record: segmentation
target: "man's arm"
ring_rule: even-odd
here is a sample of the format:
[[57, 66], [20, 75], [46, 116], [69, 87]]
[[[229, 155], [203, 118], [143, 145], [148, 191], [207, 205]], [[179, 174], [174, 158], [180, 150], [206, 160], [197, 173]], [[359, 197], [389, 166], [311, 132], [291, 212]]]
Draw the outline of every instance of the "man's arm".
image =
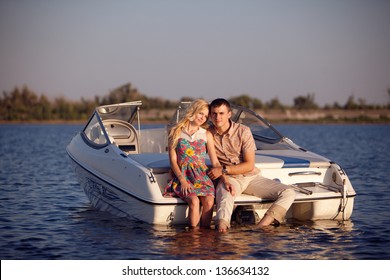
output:
[[[248, 150], [244, 152], [243, 157], [243, 162], [240, 163], [235, 165], [226, 165], [225, 167], [227, 171], [226, 175], [239, 175], [247, 173], [253, 170], [255, 166], [255, 152], [251, 150]], [[215, 167], [210, 170], [209, 174], [210, 178], [214, 180], [214, 179], [218, 178], [223, 175], [222, 171], [222, 167]]]
[[238, 175], [247, 173], [253, 170], [255, 166], [255, 152], [252, 150], [246, 150], [243, 155], [243, 162], [240, 163], [235, 165], [230, 165], [226, 166], [227, 174], [230, 175]]

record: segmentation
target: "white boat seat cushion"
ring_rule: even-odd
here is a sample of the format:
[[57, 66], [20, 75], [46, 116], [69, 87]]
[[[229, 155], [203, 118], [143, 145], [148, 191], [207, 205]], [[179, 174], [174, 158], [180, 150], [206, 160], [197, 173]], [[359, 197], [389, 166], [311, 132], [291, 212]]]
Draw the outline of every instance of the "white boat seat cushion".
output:
[[168, 153], [148, 153], [144, 154], [129, 154], [128, 156], [142, 165], [150, 169], [156, 174], [168, 173], [170, 170], [170, 165]]

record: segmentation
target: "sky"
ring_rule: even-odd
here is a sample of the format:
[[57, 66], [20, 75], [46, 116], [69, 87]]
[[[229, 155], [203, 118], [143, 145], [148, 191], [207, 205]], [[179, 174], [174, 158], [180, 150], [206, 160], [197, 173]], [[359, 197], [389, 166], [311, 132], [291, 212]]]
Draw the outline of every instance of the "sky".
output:
[[200, 0], [193, 1], [179, 0], [152, 1], [144, 0], [73, 0], [61, 1], [39, 0], [0, 0], [0, 92], [10, 92], [16, 87], [27, 86], [36, 93], [54, 97], [62, 96], [71, 100], [107, 95], [110, 91], [129, 82], [145, 96], [178, 100], [182, 97], [204, 98], [208, 100], [219, 97], [228, 98], [245, 94], [265, 102], [277, 97], [283, 104], [293, 105], [295, 97], [313, 94], [318, 105], [345, 104], [349, 97], [365, 100], [369, 104], [388, 104], [390, 96], [390, 0], [242, 0], [238, 1]]

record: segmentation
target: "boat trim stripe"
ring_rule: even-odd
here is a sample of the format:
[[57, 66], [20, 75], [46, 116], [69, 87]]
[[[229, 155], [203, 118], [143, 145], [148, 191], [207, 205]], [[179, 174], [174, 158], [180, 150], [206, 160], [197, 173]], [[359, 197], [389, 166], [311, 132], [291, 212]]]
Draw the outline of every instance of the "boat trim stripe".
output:
[[[165, 203], [157, 203], [142, 199], [116, 186], [104, 179], [94, 174], [85, 167], [83, 166], [77, 161], [73, 158], [71, 154], [67, 151], [68, 154], [71, 159], [78, 165], [93, 176], [97, 177], [100, 180], [108, 184], [118, 190], [124, 193], [129, 195], [134, 198], [140, 201], [148, 204], [157, 205], [187, 205], [187, 203], [183, 201], [183, 202], [179, 201], [174, 203], [169, 202]], [[262, 199], [260, 200], [244, 201], [240, 201], [236, 200], [234, 204], [236, 205], [251, 204], [256, 204], [271, 203], [275, 201], [275, 200], [266, 199]], [[300, 202], [315, 201], [331, 199], [339, 198], [342, 199], [342, 197], [340, 196], [330, 196], [332, 197], [316, 198], [309, 198], [295, 199], [293, 203]], [[348, 198], [357, 196], [355, 194], [353, 195], [349, 195], [345, 196]]]

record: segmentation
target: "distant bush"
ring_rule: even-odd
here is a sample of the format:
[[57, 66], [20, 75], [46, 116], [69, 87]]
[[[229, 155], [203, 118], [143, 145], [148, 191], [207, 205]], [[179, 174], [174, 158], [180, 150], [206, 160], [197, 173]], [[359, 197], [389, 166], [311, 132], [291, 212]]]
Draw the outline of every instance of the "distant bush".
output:
[[[0, 120], [5, 121], [40, 121], [63, 120], [69, 121], [76, 120], [85, 120], [91, 114], [95, 107], [102, 105], [141, 100], [143, 104], [143, 109], [160, 109], [160, 110], [176, 108], [180, 101], [189, 101], [195, 100], [193, 97], [183, 97], [178, 101], [173, 101], [159, 97], [148, 97], [140, 93], [130, 82], [113, 90], [107, 95], [102, 97], [96, 96], [90, 100], [82, 98], [78, 101], [70, 101], [63, 97], [59, 97], [51, 100], [44, 94], [39, 95], [25, 86], [21, 88], [15, 87], [12, 91], [8, 92], [4, 91], [0, 99]], [[278, 98], [273, 98], [268, 102], [264, 103], [259, 99], [258, 99], [245, 94], [228, 99], [231, 102], [255, 110], [284, 110], [290, 107], [281, 103]], [[323, 109], [328, 110], [335, 109], [350, 110], [363, 109], [367, 110], [374, 109], [390, 109], [390, 104], [382, 105], [367, 105], [364, 100], [360, 99], [357, 103], [352, 95], [347, 101], [345, 105], [339, 105], [336, 101], [332, 106], [326, 105]], [[310, 93], [305, 96], [299, 96], [294, 99], [293, 109], [304, 110], [321, 109], [315, 102], [315, 93]], [[384, 121], [388, 120], [387, 116], [382, 116], [379, 120]], [[361, 117], [358, 121], [369, 121]], [[162, 119], [167, 117], [161, 115]]]

